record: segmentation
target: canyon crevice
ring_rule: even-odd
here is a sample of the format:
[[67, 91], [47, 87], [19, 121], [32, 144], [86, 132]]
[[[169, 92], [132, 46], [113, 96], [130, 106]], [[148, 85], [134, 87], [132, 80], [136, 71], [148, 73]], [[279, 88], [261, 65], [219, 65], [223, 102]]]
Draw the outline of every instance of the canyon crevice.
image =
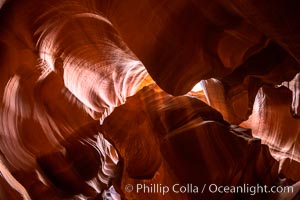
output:
[[[300, 21], [299, 2], [292, 0], [259, 1], [183, 0], [166, 1], [110, 0], [66, 0], [62, 1], [48, 0], [8, 0], [0, 2], [0, 124], [0, 199], [171, 199], [300, 199], [300, 46]], [[171, 188], [176, 184], [187, 187], [213, 185], [236, 187], [257, 185], [281, 188], [291, 186], [293, 192], [233, 192], [223, 193], [206, 190], [195, 192], [137, 192], [138, 184]]]

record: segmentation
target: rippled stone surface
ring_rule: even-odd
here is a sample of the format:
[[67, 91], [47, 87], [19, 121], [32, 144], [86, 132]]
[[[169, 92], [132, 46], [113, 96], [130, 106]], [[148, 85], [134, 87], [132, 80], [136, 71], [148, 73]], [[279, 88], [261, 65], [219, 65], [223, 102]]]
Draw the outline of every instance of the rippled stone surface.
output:
[[284, 86], [278, 88], [270, 87], [263, 87], [259, 92], [254, 105], [254, 110], [252, 116], [242, 124], [253, 129], [254, 136], [261, 138], [263, 142], [269, 146], [274, 157], [282, 163], [281, 168], [281, 172], [287, 177], [295, 181], [299, 180], [299, 142], [298, 138], [299, 132], [299, 119], [293, 118], [290, 112], [293, 94], [289, 89]]
[[[159, 194], [137, 194], [124, 191], [126, 184], [162, 184], [171, 185], [175, 183], [203, 185], [211, 183], [229, 185], [255, 184], [278, 185], [294, 185], [295, 190], [293, 194], [257, 195], [256, 199], [292, 199], [299, 190], [299, 99], [300, 15], [297, 9], [300, 5], [297, 1], [276, 0], [271, 3], [246, 0], [225, 2], [218, 0], [185, 1], [181, 0], [167, 1], [156, 0], [146, 1], [67, 0], [63, 1], [49, 0], [10, 0], [0, 2], [0, 182], [0, 199], [154, 199], [200, 199], [237, 199], [251, 197], [246, 195], [194, 194], [169, 194], [163, 197]], [[202, 91], [189, 91], [201, 80]]]

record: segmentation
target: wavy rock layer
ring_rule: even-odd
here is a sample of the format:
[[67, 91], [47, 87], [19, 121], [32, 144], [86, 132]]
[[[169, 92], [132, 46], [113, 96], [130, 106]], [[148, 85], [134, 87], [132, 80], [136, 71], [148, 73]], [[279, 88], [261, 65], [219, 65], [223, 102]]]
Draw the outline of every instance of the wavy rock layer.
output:
[[[161, 194], [131, 193], [124, 191], [126, 184], [155, 183], [170, 185], [175, 183], [200, 185], [213, 183], [226, 185], [259, 184], [271, 185], [294, 184], [295, 192], [288, 194], [257, 194], [255, 199], [292, 199], [299, 190], [299, 136], [299, 91], [300, 33], [298, 1], [275, 0], [271, 4], [262, 1], [238, 0], [227, 2], [215, 0], [184, 1], [180, 0], [168, 1], [155, 0], [149, 1], [130, 0], [124, 1], [67, 0], [63, 1], [49, 0], [10, 0], [0, 2], [0, 117], [0, 199], [150, 199], [162, 199]], [[167, 199], [223, 199], [251, 198], [245, 194], [220, 195], [206, 192], [202, 194], [168, 194]], [[200, 80], [203, 92], [189, 92]]]
[[[300, 177], [298, 168], [299, 166], [299, 142], [298, 137], [300, 128], [299, 120], [292, 117], [290, 112], [292, 99], [292, 92], [286, 87], [283, 86], [278, 88], [270, 87], [263, 87], [259, 92], [254, 105], [254, 111], [249, 120], [242, 124], [246, 126], [252, 128], [254, 135], [262, 139], [263, 143], [267, 144], [270, 148], [272, 153], [277, 160], [281, 161], [281, 172], [287, 177], [294, 180], [299, 180]], [[282, 123], [283, 120], [286, 123]]]

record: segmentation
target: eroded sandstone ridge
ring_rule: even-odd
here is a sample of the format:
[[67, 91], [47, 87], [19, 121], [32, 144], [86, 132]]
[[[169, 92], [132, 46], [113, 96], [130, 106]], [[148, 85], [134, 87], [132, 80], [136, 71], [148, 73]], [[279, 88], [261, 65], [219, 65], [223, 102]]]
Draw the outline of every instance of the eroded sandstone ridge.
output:
[[[294, 199], [300, 188], [300, 149], [299, 145], [300, 119], [300, 21], [299, 2], [294, 0], [257, 1], [181, 0], [167, 1], [156, 0], [148, 1], [128, 0], [124, 1], [110, 0], [25, 0], [0, 1], [0, 121], [0, 199], [249, 199]], [[199, 192], [173, 192], [163, 195], [159, 192], [147, 192], [125, 191], [129, 183], [134, 187], [138, 184], [169, 186], [176, 184], [199, 187], [208, 184], [235, 186], [247, 185], [293, 186], [294, 192], [273, 193], [212, 193], [207, 190]], [[191, 91], [194, 85], [200, 82], [202, 91]]]

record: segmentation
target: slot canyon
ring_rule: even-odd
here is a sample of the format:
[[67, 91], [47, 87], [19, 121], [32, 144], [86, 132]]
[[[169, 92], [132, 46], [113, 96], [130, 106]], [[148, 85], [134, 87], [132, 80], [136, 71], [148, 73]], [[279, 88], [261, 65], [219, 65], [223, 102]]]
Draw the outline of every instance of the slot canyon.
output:
[[270, 1], [252, 0], [26, 0], [0, 0], [0, 200], [66, 200], [122, 200], [190, 199], [217, 200], [300, 200], [300, 11], [300, 2], [296, 0], [276, 0]]

